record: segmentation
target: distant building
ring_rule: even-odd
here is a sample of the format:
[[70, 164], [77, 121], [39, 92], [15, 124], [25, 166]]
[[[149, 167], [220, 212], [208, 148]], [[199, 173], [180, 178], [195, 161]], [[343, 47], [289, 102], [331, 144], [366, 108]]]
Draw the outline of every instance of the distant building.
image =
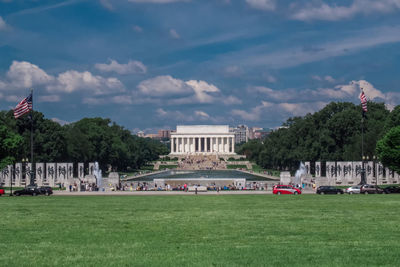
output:
[[161, 139], [169, 138], [168, 139], [171, 137], [171, 130], [159, 130], [158, 133], [158, 137]]
[[171, 155], [190, 155], [188, 154], [197, 155], [235, 155], [234, 134], [229, 129], [229, 125], [178, 125], [176, 131], [171, 134]]
[[249, 139], [249, 128], [245, 125], [239, 125], [235, 128], [231, 128], [231, 131], [234, 133], [235, 137], [235, 142], [236, 144], [239, 143], [247, 142]]
[[249, 133], [248, 138], [249, 139], [256, 139], [255, 134], [255, 132], [264, 129], [260, 127], [250, 127], [248, 133]]
[[143, 136], [146, 138], [157, 139], [159, 139], [159, 138], [158, 134], [147, 134]]
[[254, 135], [255, 139], [259, 139], [261, 140], [267, 137], [272, 131], [272, 130], [268, 128], [264, 128], [260, 130], [256, 130], [254, 133]]
[[138, 133], [137, 131], [137, 136], [140, 137], [144, 137], [145, 135], [143, 131], [139, 131]]

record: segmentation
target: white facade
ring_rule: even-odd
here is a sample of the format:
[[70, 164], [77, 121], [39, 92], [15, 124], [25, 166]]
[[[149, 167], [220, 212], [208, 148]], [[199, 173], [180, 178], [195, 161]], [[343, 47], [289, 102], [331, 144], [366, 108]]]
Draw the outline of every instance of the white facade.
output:
[[235, 154], [234, 148], [235, 142], [235, 138], [234, 134], [229, 132], [229, 125], [195, 125], [191, 126], [183, 125], [177, 125], [177, 131], [171, 133], [171, 155], [198, 154]]

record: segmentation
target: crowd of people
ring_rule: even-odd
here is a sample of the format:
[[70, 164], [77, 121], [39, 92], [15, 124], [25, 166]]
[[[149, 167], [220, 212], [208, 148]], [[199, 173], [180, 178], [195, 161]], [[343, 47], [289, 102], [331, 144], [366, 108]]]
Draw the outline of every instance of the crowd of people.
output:
[[218, 159], [218, 157], [214, 155], [215, 156], [192, 155], [188, 155], [180, 161], [178, 163], [178, 169], [183, 170], [211, 170], [222, 169], [226, 169], [226, 162], [222, 160]]

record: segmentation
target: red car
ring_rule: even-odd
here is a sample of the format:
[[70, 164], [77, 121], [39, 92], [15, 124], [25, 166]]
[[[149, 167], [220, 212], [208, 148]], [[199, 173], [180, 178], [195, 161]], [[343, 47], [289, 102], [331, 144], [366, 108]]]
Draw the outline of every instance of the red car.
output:
[[273, 189], [273, 194], [279, 194], [277, 195], [284, 194], [293, 194], [298, 195], [296, 194], [301, 194], [301, 190], [290, 185], [275, 185]]
[[0, 196], [4, 194], [5, 194], [5, 190], [1, 188], [0, 189]]

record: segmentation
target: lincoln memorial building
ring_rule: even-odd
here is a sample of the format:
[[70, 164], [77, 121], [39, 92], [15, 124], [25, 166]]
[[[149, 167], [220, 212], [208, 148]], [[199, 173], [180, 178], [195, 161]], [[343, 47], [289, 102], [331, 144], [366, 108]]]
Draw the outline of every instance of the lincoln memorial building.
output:
[[235, 154], [234, 147], [235, 144], [234, 139], [234, 133], [229, 132], [229, 125], [178, 125], [176, 131], [177, 132], [171, 132], [171, 155], [198, 154], [210, 155], [215, 154]]

